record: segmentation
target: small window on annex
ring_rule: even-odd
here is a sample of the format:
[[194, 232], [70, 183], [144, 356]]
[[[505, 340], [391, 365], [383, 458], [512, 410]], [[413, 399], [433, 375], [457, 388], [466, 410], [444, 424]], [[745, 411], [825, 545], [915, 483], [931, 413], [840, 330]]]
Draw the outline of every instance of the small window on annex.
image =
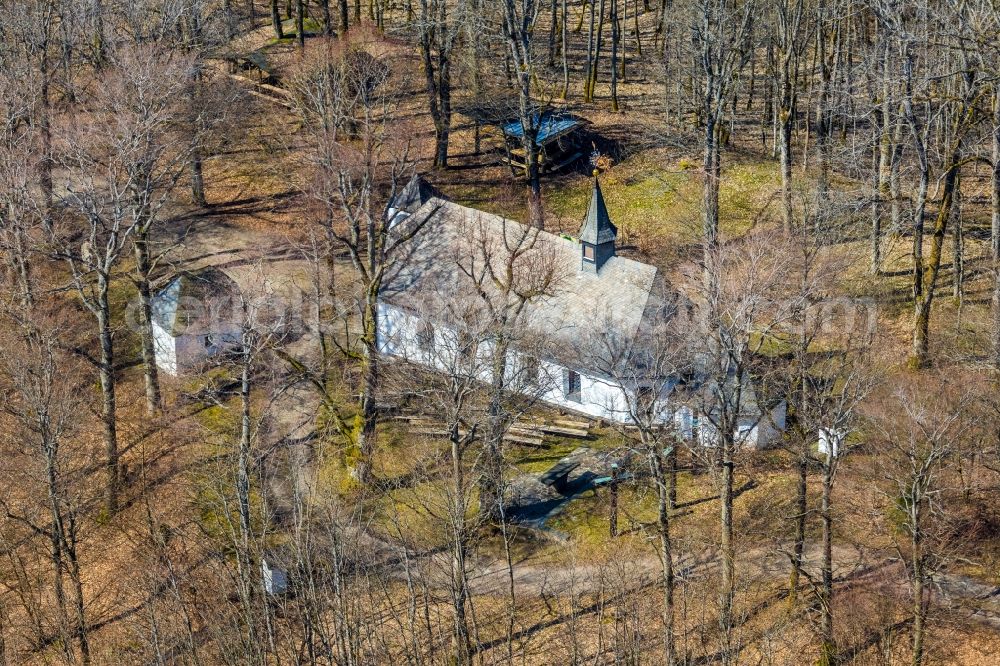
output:
[[594, 246], [584, 244], [583, 249], [583, 255], [584, 259], [591, 262], [595, 261], [595, 250]]
[[563, 382], [564, 384], [564, 397], [568, 400], [575, 402], [582, 402], [582, 398], [581, 377], [579, 373], [571, 370], [564, 370]]

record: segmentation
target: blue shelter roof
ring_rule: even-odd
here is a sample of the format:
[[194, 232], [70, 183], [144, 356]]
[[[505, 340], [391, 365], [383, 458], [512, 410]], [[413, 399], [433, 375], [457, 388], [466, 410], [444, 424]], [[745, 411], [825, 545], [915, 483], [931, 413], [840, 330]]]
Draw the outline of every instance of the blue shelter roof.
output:
[[[539, 122], [539, 130], [537, 141], [540, 145], [569, 132], [583, 125], [581, 121], [570, 116], [562, 115], [547, 111], [541, 114], [541, 118]], [[519, 139], [523, 138], [523, 130], [520, 120], [516, 119], [502, 124], [502, 130], [507, 137]]]

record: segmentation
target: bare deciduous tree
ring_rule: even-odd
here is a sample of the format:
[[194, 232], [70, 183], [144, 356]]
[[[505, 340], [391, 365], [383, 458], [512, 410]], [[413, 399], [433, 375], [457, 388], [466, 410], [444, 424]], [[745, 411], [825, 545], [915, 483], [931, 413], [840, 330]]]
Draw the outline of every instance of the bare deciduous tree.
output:
[[878, 468], [875, 472], [888, 505], [886, 518], [897, 523], [902, 540], [897, 546], [904, 562], [912, 599], [911, 664], [918, 666], [925, 661], [930, 580], [942, 553], [941, 533], [934, 527], [939, 515], [946, 512], [944, 491], [948, 482], [947, 468], [953, 463], [963, 437], [970, 427], [968, 408], [971, 394], [939, 374], [932, 386], [914, 382], [899, 386], [885, 399], [883, 412], [868, 411], [878, 453]]
[[[357, 447], [356, 476], [364, 482], [370, 481], [372, 456], [375, 450], [377, 417], [376, 394], [379, 385], [378, 300], [383, 284], [405, 252], [406, 245], [422, 229], [421, 221], [413, 220], [396, 229], [388, 205], [402, 189], [402, 181], [409, 173], [409, 142], [405, 137], [405, 128], [397, 126], [390, 71], [386, 64], [360, 47], [347, 47], [338, 54], [327, 50], [296, 83], [302, 114], [315, 145], [310, 160], [315, 175], [308, 191], [320, 207], [320, 225], [326, 237], [329, 259], [339, 252], [346, 252], [356, 275], [360, 294], [356, 303], [357, 341], [323, 338], [336, 345], [345, 357], [361, 363], [361, 387], [355, 424], [331, 411], [339, 432]], [[315, 386], [323, 387], [326, 379], [317, 376]]]
[[675, 565], [678, 555], [671, 531], [675, 511], [678, 448], [694, 434], [684, 425], [690, 414], [683, 406], [686, 379], [691, 378], [693, 370], [687, 353], [690, 328], [688, 304], [676, 295], [657, 290], [657, 305], [647, 308], [646, 321], [634, 339], [624, 339], [610, 332], [616, 330], [611, 322], [598, 326], [589, 343], [590, 351], [602, 373], [614, 379], [620, 390], [620, 403], [627, 418], [628, 427], [622, 427], [623, 435], [636, 442], [646, 457], [657, 506], [656, 529], [662, 588], [663, 663], [671, 665], [683, 660], [676, 647], [676, 578]]

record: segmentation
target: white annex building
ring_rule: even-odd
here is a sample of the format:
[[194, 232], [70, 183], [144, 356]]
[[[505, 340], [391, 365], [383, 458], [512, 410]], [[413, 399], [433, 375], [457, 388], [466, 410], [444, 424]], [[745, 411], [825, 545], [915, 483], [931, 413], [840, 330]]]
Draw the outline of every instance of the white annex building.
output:
[[[629, 421], [626, 397], [642, 390], [638, 381], [627, 387], [604, 372], [581, 350], [596, 339], [623, 341], [634, 340], [650, 327], [651, 319], [663, 316], [664, 305], [671, 297], [657, 268], [616, 254], [617, 228], [612, 223], [596, 176], [590, 204], [577, 239], [534, 230], [511, 220], [444, 200], [416, 175], [390, 206], [389, 215], [404, 234], [416, 229], [407, 255], [380, 295], [378, 314], [378, 345], [384, 354], [427, 365], [442, 365], [436, 349], [461, 336], [455, 306], [458, 299], [467, 297], [470, 274], [489, 274], [481, 266], [494, 262], [502, 264], [511, 253], [527, 250], [519, 262], [529, 283], [533, 271], [550, 270], [554, 277], [551, 289], [525, 306], [523, 326], [549, 342], [533, 361], [549, 380], [538, 396], [547, 403], [593, 417], [619, 422]], [[772, 414], [748, 414], [740, 423], [740, 438], [749, 446], [765, 446], [784, 428], [784, 405]], [[672, 414], [676, 425], [688, 438], [697, 434], [702, 441], [713, 439], [688, 408], [679, 406]]]
[[176, 276], [161, 290], [154, 295], [151, 303], [153, 335], [157, 367], [171, 375], [183, 374], [199, 367], [212, 357], [239, 345], [241, 337], [241, 325], [238, 317], [234, 316], [233, 299], [238, 293], [237, 284], [227, 275], [217, 268], [208, 268], [193, 272], [185, 272]]

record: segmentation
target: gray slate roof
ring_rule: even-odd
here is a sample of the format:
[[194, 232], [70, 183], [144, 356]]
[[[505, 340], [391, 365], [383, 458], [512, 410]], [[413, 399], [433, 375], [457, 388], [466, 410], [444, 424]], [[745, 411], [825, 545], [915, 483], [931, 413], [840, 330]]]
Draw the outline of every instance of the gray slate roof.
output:
[[617, 237], [617, 228], [611, 221], [599, 183], [595, 175], [591, 201], [580, 232], [580, 240], [594, 245], [598, 245], [615, 241]]
[[232, 298], [240, 292], [235, 282], [220, 269], [211, 267], [193, 272], [184, 272], [178, 275], [151, 298], [152, 319], [163, 329], [175, 337], [188, 333], [212, 332], [213, 322], [217, 322], [221, 315], [231, 319]]
[[389, 204], [389, 208], [393, 208], [399, 211], [404, 211], [408, 213], [413, 213], [430, 199], [438, 194], [434, 187], [432, 186], [418, 174], [414, 174], [404, 187], [400, 190]]
[[518, 246], [531, 248], [519, 256], [515, 264], [515, 283], [523, 285], [538, 281], [545, 267], [551, 267], [554, 277], [551, 294], [530, 302], [525, 313], [525, 325], [555, 344], [568, 357], [580, 362], [579, 346], [594, 332], [611, 332], [626, 339], [633, 339], [639, 330], [657, 280], [657, 268], [620, 256], [610, 257], [599, 273], [581, 271], [581, 248], [580, 243], [500, 217], [434, 197], [429, 200], [408, 219], [407, 224], [426, 223], [411, 243], [408, 256], [402, 260], [381, 294], [383, 300], [426, 317], [447, 311], [450, 305], [473, 296], [471, 279], [461, 271], [461, 267], [482, 266], [488, 261], [498, 268]]

